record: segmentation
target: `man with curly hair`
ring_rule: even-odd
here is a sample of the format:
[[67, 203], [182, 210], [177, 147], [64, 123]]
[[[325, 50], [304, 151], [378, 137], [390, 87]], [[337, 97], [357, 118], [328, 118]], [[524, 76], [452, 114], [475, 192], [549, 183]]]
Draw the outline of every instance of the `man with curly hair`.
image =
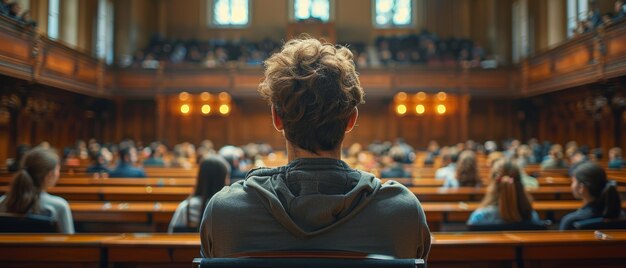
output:
[[245, 180], [237, 182], [217, 193], [207, 204], [201, 228], [202, 253], [207, 257], [226, 257], [237, 253], [285, 250], [335, 250], [387, 255], [399, 258], [426, 258], [430, 248], [430, 234], [422, 208], [417, 198], [407, 188], [396, 182], [391, 181], [384, 184], [373, 175], [350, 167], [339, 158], [344, 135], [354, 128], [358, 115], [357, 105], [363, 103], [364, 93], [355, 70], [352, 53], [345, 47], [322, 43], [318, 40], [305, 38], [288, 41], [281, 50], [265, 61], [265, 78], [259, 86], [259, 92], [270, 104], [274, 126], [285, 137], [289, 164], [276, 168], [259, 168], [248, 173]]

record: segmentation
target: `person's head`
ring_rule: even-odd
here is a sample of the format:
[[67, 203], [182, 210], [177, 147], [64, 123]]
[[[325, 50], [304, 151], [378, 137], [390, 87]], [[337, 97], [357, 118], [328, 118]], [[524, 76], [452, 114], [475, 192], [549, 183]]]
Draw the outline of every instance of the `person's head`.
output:
[[553, 157], [555, 159], [562, 159], [563, 157], [563, 148], [561, 145], [557, 144], [550, 146], [550, 148], [549, 155]]
[[608, 153], [609, 155], [609, 160], [613, 160], [620, 159], [622, 156], [622, 152], [621, 148], [617, 147], [614, 147], [610, 149]]
[[102, 166], [106, 164], [106, 160], [101, 152], [97, 151], [99, 152], [94, 152], [90, 154], [91, 156], [92, 163], [95, 165], [99, 165]]
[[132, 163], [131, 151], [132, 150], [128, 147], [123, 146], [119, 148], [118, 154], [120, 163], [124, 163], [129, 164], [127, 163]]
[[622, 0], [617, 0], [616, 2], [615, 0], [614, 7], [614, 12], [618, 13], [622, 11], [624, 3], [624, 1]]
[[486, 164], [487, 162], [488, 167], [492, 168], [496, 162], [504, 158], [505, 158], [505, 156], [502, 152], [496, 151], [489, 153], [487, 159]]
[[586, 160], [586, 156], [585, 155], [582, 151], [578, 150], [572, 152], [569, 158], [570, 158], [570, 163], [572, 164], [576, 164]]
[[408, 153], [405, 149], [398, 145], [394, 145], [394, 146], [390, 148], [389, 152], [389, 156], [392, 158], [395, 163], [403, 163], [406, 158]]
[[271, 104], [272, 110], [273, 123], [277, 130], [281, 131], [289, 144], [300, 149], [317, 154], [324, 151], [336, 151], [340, 149], [345, 133], [350, 131], [354, 126], [358, 116], [357, 105], [364, 102], [364, 94], [357, 75], [350, 50], [342, 46], [322, 43], [315, 39], [294, 39], [287, 42], [280, 51], [265, 61], [265, 78], [259, 86], [259, 92]]
[[614, 218], [619, 217], [621, 210], [621, 202], [617, 187], [614, 181], [608, 181], [607, 178], [606, 173], [603, 168], [596, 164], [588, 162], [582, 164], [575, 169], [573, 173], [573, 177], [571, 186], [573, 195], [577, 198], [582, 199], [587, 203], [594, 203], [595, 212], [605, 218]]
[[501, 217], [504, 222], [509, 223], [525, 221], [531, 219], [532, 215], [532, 210], [531, 199], [525, 190], [521, 180], [521, 174], [520, 169], [515, 163], [508, 159], [501, 159], [495, 163], [491, 171], [491, 181], [486, 194], [480, 207], [492, 205], [498, 206], [499, 212]]
[[230, 167], [226, 160], [220, 156], [210, 156], [200, 161], [198, 171], [197, 180], [194, 191], [193, 196], [199, 196], [203, 198], [204, 204], [216, 193], [222, 189], [225, 186], [226, 182], [230, 177]]
[[449, 148], [451, 149], [446, 150], [444, 154], [442, 156], [443, 163], [446, 165], [451, 164], [453, 164], [457, 163], [459, 156], [459, 155], [458, 151], [454, 148]]
[[26, 154], [22, 160], [21, 168], [14, 177], [11, 183], [10, 189], [4, 201], [7, 208], [7, 212], [12, 213], [23, 214], [28, 212], [32, 209], [34, 211], [38, 211], [39, 197], [42, 191], [46, 191], [46, 189], [55, 185], [58, 179], [60, 170], [59, 159], [58, 155], [54, 152], [48, 149], [37, 148], [30, 151]]
[[478, 173], [476, 157], [474, 151], [466, 150], [462, 151], [458, 158], [456, 170], [456, 177], [458, 181], [460, 186], [475, 186], [480, 185], [480, 178]]
[[20, 144], [22, 145], [18, 145], [16, 149], [16, 152], [14, 160], [18, 165], [22, 163], [21, 162], [23, 158], [30, 149], [31, 149], [29, 145], [25, 144]]

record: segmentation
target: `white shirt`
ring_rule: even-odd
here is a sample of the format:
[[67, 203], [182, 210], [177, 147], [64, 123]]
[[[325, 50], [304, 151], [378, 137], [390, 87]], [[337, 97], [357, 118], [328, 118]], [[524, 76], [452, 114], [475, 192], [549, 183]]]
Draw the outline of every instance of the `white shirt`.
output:
[[[69, 204], [66, 200], [62, 198], [57, 196], [51, 195], [43, 191], [40, 196], [39, 203], [40, 210], [36, 215], [48, 216], [56, 220], [59, 233], [73, 234], [75, 232], [74, 227], [72, 215]], [[0, 197], [0, 212], [7, 212], [7, 208], [3, 202], [6, 197], [5, 195]]]

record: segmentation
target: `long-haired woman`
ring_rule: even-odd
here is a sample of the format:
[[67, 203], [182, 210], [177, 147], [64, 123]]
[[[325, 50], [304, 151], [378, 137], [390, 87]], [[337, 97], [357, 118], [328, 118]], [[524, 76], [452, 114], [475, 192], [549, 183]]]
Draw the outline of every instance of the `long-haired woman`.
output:
[[473, 212], [467, 222], [468, 225], [489, 224], [501, 224], [523, 222], [534, 222], [540, 225], [541, 221], [538, 215], [533, 209], [531, 203], [531, 198], [525, 190], [521, 177], [521, 173], [519, 167], [510, 160], [503, 159], [496, 162], [492, 168], [491, 181], [486, 194], [478, 209]]
[[168, 230], [171, 234], [178, 227], [182, 227], [187, 230], [192, 229], [198, 229], [206, 205], [212, 196], [221, 190], [225, 185], [226, 180], [230, 179], [230, 166], [221, 156], [210, 156], [200, 162], [199, 169], [193, 194], [179, 204], [171, 221]]
[[615, 182], [607, 180], [606, 173], [603, 168], [596, 164], [588, 162], [580, 165], [573, 172], [572, 184], [571, 185], [573, 195], [577, 198], [583, 200], [583, 207], [574, 212], [565, 215], [561, 220], [560, 229], [565, 230], [574, 229], [574, 222], [594, 218], [601, 217], [607, 219], [614, 219], [624, 215], [621, 206], [621, 199]]
[[59, 177], [60, 167], [58, 154], [48, 149], [39, 148], [29, 151], [23, 158], [22, 163], [11, 183], [9, 191], [4, 196], [0, 197], [0, 212], [4, 212], [24, 215], [28, 214], [49, 216], [56, 219], [59, 232], [64, 233], [74, 233], [74, 229], [72, 215], [67, 201], [60, 197], [48, 194], [47, 189], [55, 185]]

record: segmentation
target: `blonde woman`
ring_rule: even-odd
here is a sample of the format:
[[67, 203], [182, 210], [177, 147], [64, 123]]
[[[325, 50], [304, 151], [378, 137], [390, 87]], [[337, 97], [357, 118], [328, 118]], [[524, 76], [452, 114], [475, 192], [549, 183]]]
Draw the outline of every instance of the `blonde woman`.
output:
[[542, 223], [537, 213], [532, 209], [531, 198], [525, 189], [522, 183], [520, 170], [518, 166], [509, 160], [500, 160], [494, 164], [491, 175], [491, 182], [479, 208], [472, 213], [467, 223], [469, 225], [494, 224], [502, 224], [524, 222], [532, 222], [538, 224]]

